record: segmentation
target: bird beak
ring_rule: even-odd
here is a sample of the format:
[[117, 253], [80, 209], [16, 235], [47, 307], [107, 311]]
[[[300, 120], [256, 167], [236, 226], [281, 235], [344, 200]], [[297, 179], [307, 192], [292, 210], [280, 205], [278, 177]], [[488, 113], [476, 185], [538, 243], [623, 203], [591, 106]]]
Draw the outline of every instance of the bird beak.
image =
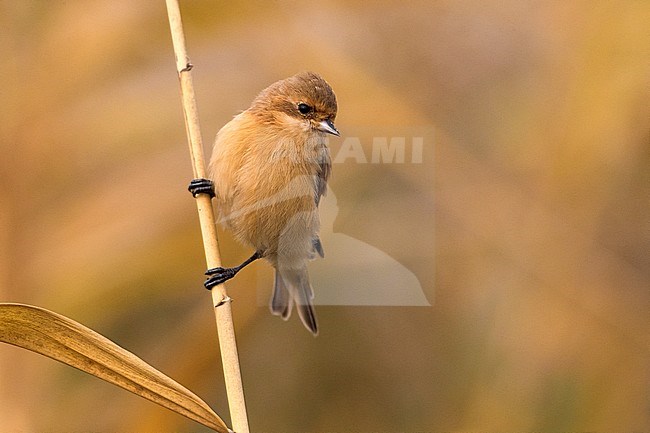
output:
[[332, 134], [336, 136], [340, 136], [339, 132], [336, 128], [331, 119], [327, 118], [329, 119], [324, 120], [319, 123], [319, 130], [323, 131], [324, 132]]

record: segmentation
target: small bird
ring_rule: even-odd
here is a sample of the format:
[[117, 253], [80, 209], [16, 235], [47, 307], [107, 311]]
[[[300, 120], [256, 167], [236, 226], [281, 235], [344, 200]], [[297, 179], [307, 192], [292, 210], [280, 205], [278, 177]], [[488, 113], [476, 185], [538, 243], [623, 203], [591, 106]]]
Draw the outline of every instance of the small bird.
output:
[[241, 265], [233, 268], [217, 268], [207, 271], [215, 285], [231, 278], [246, 265], [259, 258], [263, 258], [275, 268], [275, 285], [270, 307], [272, 313], [288, 320], [294, 303], [301, 321], [315, 336], [319, 332], [312, 301], [314, 296], [309, 280], [307, 261], [324, 255], [319, 236], [318, 204], [325, 193], [331, 170], [331, 161], [326, 134], [340, 135], [334, 124], [337, 113], [337, 100], [332, 88], [323, 78], [312, 72], [302, 72], [270, 85], [256, 97], [249, 108], [236, 116], [218, 132], [209, 166], [209, 175], [213, 182], [221, 223], [230, 230], [238, 241], [255, 249], [255, 253]]

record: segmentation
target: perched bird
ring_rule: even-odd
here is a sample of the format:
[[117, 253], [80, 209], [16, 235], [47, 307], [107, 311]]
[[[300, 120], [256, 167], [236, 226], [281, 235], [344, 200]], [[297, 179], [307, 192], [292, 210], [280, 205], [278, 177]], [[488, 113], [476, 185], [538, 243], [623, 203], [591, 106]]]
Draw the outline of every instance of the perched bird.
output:
[[218, 132], [209, 166], [209, 172], [214, 185], [220, 220], [240, 242], [255, 248], [255, 254], [239, 266], [232, 268], [217, 268], [208, 271], [216, 285], [232, 277], [242, 268], [258, 258], [263, 258], [275, 268], [275, 288], [270, 304], [272, 313], [288, 320], [294, 303], [303, 324], [315, 335], [319, 332], [312, 302], [314, 297], [307, 270], [307, 261], [324, 254], [319, 238], [318, 206], [331, 172], [331, 161], [326, 134], [340, 135], [334, 124], [337, 111], [337, 102], [333, 90], [323, 78], [313, 72], [303, 72], [270, 85], [256, 97], [249, 108], [236, 116]]

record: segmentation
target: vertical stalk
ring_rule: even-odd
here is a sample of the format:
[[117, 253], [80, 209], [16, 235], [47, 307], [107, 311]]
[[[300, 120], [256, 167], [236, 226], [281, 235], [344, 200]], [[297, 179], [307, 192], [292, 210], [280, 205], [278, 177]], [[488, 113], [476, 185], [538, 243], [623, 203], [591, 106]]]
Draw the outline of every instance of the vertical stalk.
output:
[[[249, 429], [234, 330], [231, 305], [225, 286], [222, 284], [214, 287], [211, 291], [217, 327], [228, 401], [234, 432], [239, 433], [249, 433]], [[181, 90], [182, 102], [194, 178], [206, 178], [202, 139], [199, 126], [198, 115], [192, 82], [191, 67], [187, 54], [178, 0], [166, 0], [172, 38]], [[210, 197], [206, 194], [198, 194], [196, 199], [206, 259], [207, 267], [212, 268], [221, 266], [214, 214]]]

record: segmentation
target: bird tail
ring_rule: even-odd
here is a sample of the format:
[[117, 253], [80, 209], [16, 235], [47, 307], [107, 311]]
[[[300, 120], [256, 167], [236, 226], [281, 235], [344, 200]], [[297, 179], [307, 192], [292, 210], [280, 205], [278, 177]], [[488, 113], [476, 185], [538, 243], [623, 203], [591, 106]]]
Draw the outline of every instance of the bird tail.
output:
[[288, 319], [291, 313], [293, 303], [295, 303], [300, 318], [305, 327], [315, 335], [319, 334], [312, 301], [314, 296], [310, 283], [306, 266], [298, 269], [288, 269], [277, 267], [275, 274], [275, 286], [270, 306], [272, 314], [281, 316], [284, 320]]

